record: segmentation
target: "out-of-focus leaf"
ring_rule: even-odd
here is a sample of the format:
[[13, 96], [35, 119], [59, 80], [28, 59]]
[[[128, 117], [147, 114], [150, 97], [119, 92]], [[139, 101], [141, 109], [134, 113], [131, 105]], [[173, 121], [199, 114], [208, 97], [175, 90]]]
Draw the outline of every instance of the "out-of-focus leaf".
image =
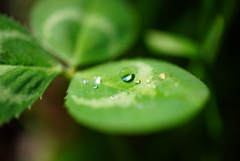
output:
[[13, 117], [19, 115], [23, 110], [32, 105], [35, 100], [41, 96], [46, 88], [55, 76], [60, 72], [60, 68], [59, 64], [46, 53], [25, 30], [13, 21], [1, 16], [0, 17], [0, 124], [1, 124], [9, 120]]
[[148, 59], [144, 60], [139, 59], [135, 60], [128, 60], [106, 64], [82, 71], [76, 74], [71, 83], [68, 92], [66, 104], [71, 115], [79, 122], [98, 130], [111, 133], [142, 133], [169, 128], [182, 123], [191, 118], [200, 110], [208, 97], [209, 92], [206, 86], [198, 79], [186, 71], [174, 65], [165, 62]]
[[199, 48], [198, 44], [192, 40], [188, 38], [181, 35], [174, 34], [161, 31], [149, 30], [146, 34], [145, 40], [147, 45], [150, 49], [154, 51], [155, 54], [168, 55], [183, 57], [190, 58], [194, 58], [198, 56]]
[[222, 16], [217, 16], [205, 39], [203, 44], [202, 51], [201, 50], [202, 55], [201, 55], [207, 62], [211, 62], [214, 61], [215, 57], [216, 57], [217, 51], [219, 47], [224, 28], [224, 20]]
[[43, 0], [38, 3], [33, 10], [31, 21], [32, 27], [37, 36], [46, 47], [70, 66], [85, 65], [96, 63], [115, 57], [123, 53], [133, 42], [136, 36], [137, 30], [137, 23], [135, 15], [131, 8], [122, 0], [47, 0]]

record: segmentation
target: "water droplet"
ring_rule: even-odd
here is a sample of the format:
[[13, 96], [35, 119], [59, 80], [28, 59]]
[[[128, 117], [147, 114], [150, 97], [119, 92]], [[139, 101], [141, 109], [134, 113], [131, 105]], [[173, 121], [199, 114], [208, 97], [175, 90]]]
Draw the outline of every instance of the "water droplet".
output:
[[40, 96], [40, 100], [42, 100], [42, 96]]
[[146, 80], [146, 83], [149, 83], [147, 84], [151, 83], [151, 80]]
[[112, 95], [114, 96], [110, 96], [110, 99], [114, 100], [115, 99], [119, 98], [119, 95]]
[[162, 73], [157, 76], [161, 79], [166, 79], [166, 73]]
[[136, 80], [135, 82], [136, 84], [140, 84], [141, 82], [141, 80]]
[[94, 89], [98, 89], [98, 87], [95, 83], [92, 87]]
[[110, 100], [111, 98], [113, 101], [114, 97], [115, 96], [110, 96]]
[[131, 70], [127, 68], [123, 68], [119, 73], [120, 78], [125, 82], [130, 82], [134, 80], [135, 76], [131, 71]]
[[177, 87], [179, 87], [179, 82], [175, 82], [174, 86]]
[[82, 83], [85, 84], [89, 83], [89, 80], [83, 80]]
[[95, 84], [101, 84], [102, 78], [99, 76], [94, 78], [95, 80]]

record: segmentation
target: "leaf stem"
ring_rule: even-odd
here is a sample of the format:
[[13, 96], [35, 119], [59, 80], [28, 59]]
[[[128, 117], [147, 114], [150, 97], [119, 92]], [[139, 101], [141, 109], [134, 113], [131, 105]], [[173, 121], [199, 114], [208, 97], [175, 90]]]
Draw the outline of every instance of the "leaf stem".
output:
[[65, 68], [64, 72], [63, 73], [64, 77], [65, 77], [70, 80], [72, 79], [77, 70], [76, 66], [73, 66]]

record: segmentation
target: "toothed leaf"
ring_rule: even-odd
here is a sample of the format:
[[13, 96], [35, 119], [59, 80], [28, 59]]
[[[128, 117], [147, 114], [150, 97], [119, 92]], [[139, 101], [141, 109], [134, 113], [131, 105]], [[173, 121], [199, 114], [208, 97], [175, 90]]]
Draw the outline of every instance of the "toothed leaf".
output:
[[19, 25], [15, 22], [3, 16], [0, 16], [0, 125], [8, 121], [15, 116], [17, 116], [25, 109], [33, 104], [43, 93], [46, 88], [53, 79], [60, 71], [58, 63], [47, 54], [35, 41], [26, 30]]
[[144, 133], [173, 127], [187, 121], [203, 108], [206, 100], [209, 94], [208, 88], [198, 79], [186, 71], [176, 66], [166, 62], [148, 59], [138, 59], [136, 60], [128, 60], [110, 63], [91, 68], [76, 74], [72, 81], [68, 90], [66, 105], [70, 113], [77, 121], [90, 127], [104, 132], [115, 133]]

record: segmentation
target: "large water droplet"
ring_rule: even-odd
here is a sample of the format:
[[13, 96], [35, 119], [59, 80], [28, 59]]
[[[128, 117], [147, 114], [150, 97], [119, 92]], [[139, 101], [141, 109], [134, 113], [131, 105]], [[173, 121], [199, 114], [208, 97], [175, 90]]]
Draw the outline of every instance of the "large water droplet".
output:
[[93, 89], [97, 89], [98, 87], [95, 83], [92, 87]]
[[131, 71], [131, 70], [127, 68], [123, 68], [119, 73], [120, 78], [125, 82], [130, 82], [134, 80], [135, 76]]

